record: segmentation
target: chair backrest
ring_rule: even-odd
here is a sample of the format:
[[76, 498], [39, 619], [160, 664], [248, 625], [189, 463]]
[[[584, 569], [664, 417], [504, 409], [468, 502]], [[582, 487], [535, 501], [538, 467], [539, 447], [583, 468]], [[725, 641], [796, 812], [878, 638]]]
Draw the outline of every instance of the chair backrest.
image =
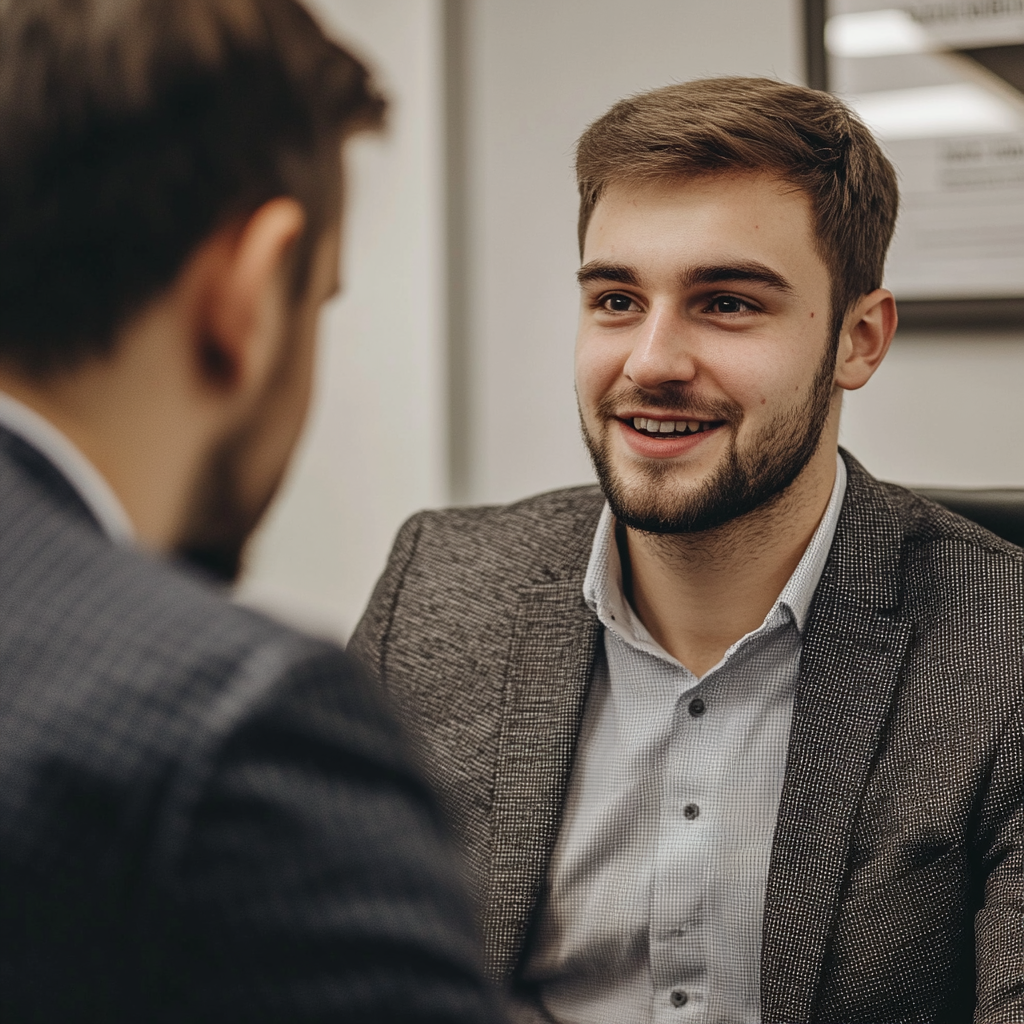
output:
[[932, 488], [912, 488], [918, 493], [980, 525], [1013, 544], [1024, 547], [1024, 488], [974, 489]]

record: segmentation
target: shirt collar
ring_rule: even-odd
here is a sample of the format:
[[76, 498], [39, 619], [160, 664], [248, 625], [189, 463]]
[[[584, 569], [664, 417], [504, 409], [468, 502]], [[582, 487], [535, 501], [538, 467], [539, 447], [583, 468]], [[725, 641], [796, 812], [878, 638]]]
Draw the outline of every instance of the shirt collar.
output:
[[20, 401], [0, 390], [0, 425], [29, 444], [48, 460], [66, 479], [90, 511], [105, 534], [116, 543], [127, 545], [134, 543], [136, 535], [133, 524], [120, 501], [106, 479], [76, 446], [48, 420]]
[[777, 600], [777, 604], [785, 605], [789, 608], [801, 633], [805, 629], [812, 601], [831, 549], [847, 485], [847, 471], [844, 461], [837, 453], [836, 474], [831, 496], [822, 519], [800, 561]]
[[[582, 591], [586, 602], [607, 628], [619, 634], [630, 643], [660, 656], [665, 655], [635, 614], [623, 592], [621, 563], [615, 533], [615, 518], [606, 502], [598, 523]], [[826, 510], [800, 561], [765, 619], [765, 623], [779, 620], [783, 610], [787, 610], [801, 634], [805, 628], [812, 600], [830, 551], [847, 486], [847, 473], [845, 464], [837, 452], [835, 480]]]

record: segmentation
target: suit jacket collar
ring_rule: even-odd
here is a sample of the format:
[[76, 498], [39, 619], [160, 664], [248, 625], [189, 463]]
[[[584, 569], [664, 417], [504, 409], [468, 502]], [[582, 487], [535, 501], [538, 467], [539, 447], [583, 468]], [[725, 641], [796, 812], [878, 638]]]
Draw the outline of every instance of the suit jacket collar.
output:
[[0, 428], [22, 441], [48, 462], [74, 490], [108, 537], [116, 542], [130, 544], [136, 539], [134, 527], [119, 498], [107, 480], [76, 444], [52, 422], [38, 411], [4, 391], [0, 391]]
[[55, 505], [102, 533], [102, 527], [93, 511], [67, 477], [40, 451], [19, 435], [0, 424], [0, 472], [15, 472], [32, 483], [49, 504]]

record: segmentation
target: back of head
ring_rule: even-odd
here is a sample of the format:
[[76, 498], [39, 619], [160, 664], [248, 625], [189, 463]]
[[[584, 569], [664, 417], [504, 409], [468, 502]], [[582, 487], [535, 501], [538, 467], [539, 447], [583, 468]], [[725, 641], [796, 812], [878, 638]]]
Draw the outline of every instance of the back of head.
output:
[[581, 253], [589, 219], [604, 190], [612, 183], [640, 186], [665, 179], [744, 172], [763, 172], [775, 175], [802, 190], [810, 200], [820, 255], [831, 274], [834, 327], [858, 298], [881, 285], [886, 252], [894, 229], [898, 203], [896, 173], [865, 126], [839, 100], [827, 93], [764, 78], [727, 77], [696, 80], [664, 87], [620, 101], [585, 131], [577, 146], [577, 176], [580, 196], [579, 239]]
[[296, 283], [301, 285], [315, 242], [338, 204], [338, 146], [350, 131], [379, 123], [384, 107], [360, 61], [328, 39], [297, 0], [0, 0], [0, 361], [35, 376], [53, 372], [109, 350], [118, 328], [173, 280], [191, 252], [215, 229], [283, 194], [296, 198], [307, 211], [307, 229], [295, 255]]

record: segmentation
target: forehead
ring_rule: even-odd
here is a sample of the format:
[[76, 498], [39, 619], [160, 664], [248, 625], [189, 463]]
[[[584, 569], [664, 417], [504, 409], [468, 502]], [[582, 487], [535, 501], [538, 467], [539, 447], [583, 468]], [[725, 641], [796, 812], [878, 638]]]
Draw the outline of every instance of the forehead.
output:
[[662, 270], [674, 273], [692, 266], [755, 260], [776, 268], [788, 278], [828, 273], [817, 252], [810, 201], [804, 192], [776, 176], [754, 173], [664, 180], [639, 186], [613, 183], [602, 195], [593, 212], [586, 232], [583, 261], [627, 263], [649, 274]]

